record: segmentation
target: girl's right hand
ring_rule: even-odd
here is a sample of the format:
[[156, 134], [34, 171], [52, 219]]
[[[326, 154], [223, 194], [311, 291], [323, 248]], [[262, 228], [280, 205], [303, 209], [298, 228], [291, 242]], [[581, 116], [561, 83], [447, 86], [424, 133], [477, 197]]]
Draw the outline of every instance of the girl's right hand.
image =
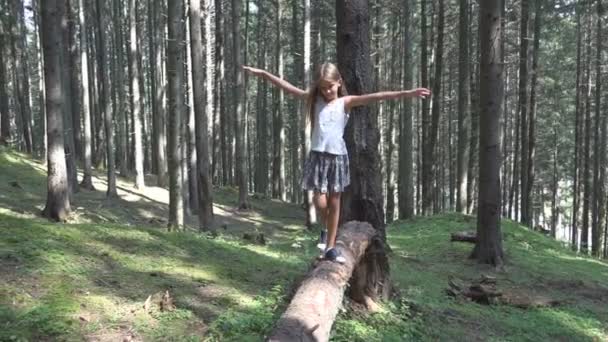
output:
[[255, 76], [263, 76], [264, 72], [264, 70], [243, 65], [242, 68], [246, 71]]

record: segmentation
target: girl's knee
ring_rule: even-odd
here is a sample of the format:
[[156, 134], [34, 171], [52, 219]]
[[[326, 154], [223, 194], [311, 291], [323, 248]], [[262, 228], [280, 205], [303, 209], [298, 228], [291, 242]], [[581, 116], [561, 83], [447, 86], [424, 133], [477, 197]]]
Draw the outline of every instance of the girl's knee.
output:
[[315, 206], [319, 209], [326, 209], [328, 205], [327, 200], [327, 195], [323, 193], [316, 193], [314, 196], [314, 202]]

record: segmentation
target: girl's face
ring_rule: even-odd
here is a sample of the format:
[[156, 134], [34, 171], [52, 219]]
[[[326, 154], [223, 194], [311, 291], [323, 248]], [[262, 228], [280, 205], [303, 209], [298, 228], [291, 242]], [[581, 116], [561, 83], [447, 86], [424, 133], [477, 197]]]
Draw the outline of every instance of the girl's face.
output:
[[341, 85], [341, 80], [335, 81], [324, 79], [322, 79], [319, 83], [319, 90], [324, 98], [327, 102], [333, 101], [333, 100], [338, 98], [338, 91]]

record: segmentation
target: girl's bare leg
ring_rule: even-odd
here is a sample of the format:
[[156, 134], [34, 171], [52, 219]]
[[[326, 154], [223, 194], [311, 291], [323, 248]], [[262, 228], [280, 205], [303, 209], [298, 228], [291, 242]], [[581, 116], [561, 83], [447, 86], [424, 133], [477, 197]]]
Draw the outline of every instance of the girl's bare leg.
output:
[[321, 218], [321, 223], [325, 226], [323, 227], [327, 228], [328, 220], [327, 222], [328, 216], [328, 206], [327, 195], [328, 194], [324, 193], [315, 192], [313, 198], [314, 204], [317, 209], [319, 213]]
[[329, 196], [329, 203], [327, 207], [328, 214], [327, 223], [328, 234], [327, 249], [333, 248], [335, 245], [337, 233], [339, 219], [340, 209], [340, 204], [341, 192], [332, 192]]

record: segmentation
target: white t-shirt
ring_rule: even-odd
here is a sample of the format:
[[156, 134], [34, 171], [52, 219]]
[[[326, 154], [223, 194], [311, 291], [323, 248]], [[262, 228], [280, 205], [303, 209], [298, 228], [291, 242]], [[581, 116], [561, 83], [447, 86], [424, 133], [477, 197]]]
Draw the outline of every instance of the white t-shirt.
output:
[[324, 152], [337, 155], [346, 155], [347, 151], [345, 142], [343, 138], [344, 130], [350, 114], [345, 112], [344, 98], [337, 98], [328, 104], [320, 95], [315, 103], [315, 115], [314, 126], [312, 131], [311, 148], [313, 151]]

